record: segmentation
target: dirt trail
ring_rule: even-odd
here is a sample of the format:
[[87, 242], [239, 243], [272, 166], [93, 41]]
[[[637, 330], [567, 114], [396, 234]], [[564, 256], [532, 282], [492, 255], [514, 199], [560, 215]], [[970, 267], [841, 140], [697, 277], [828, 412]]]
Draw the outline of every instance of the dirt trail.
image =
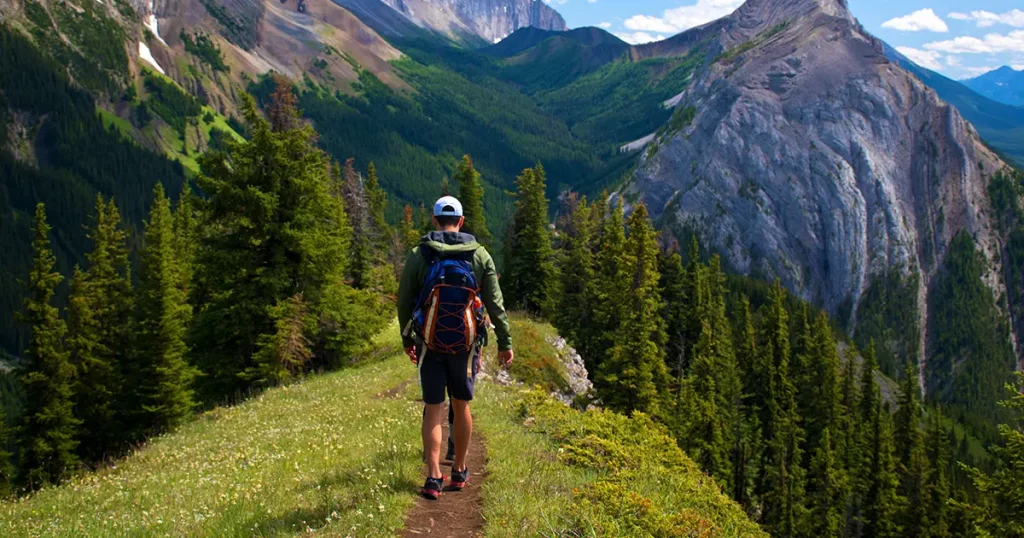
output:
[[[417, 504], [407, 515], [404, 528], [398, 535], [402, 538], [412, 538], [426, 536], [445, 538], [470, 538], [483, 536], [482, 493], [480, 487], [486, 476], [486, 447], [478, 434], [473, 435], [469, 449], [467, 464], [471, 472], [469, 483], [461, 492], [447, 491], [436, 501], [430, 501], [418, 496]], [[443, 435], [442, 454], [444, 453], [448, 434], [448, 426], [445, 422]], [[442, 462], [442, 470], [445, 475], [450, 475], [451, 462]]]

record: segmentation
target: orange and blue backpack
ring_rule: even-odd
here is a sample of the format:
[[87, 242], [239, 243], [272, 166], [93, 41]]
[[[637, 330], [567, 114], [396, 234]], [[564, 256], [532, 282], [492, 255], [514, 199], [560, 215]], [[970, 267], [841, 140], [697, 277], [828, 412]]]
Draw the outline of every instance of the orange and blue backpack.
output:
[[468, 353], [484, 339], [485, 310], [479, 296], [480, 290], [472, 265], [473, 252], [461, 253], [455, 256], [442, 257], [430, 249], [422, 249], [428, 265], [428, 271], [413, 314], [413, 329], [422, 340], [425, 347], [437, 353], [451, 355]]

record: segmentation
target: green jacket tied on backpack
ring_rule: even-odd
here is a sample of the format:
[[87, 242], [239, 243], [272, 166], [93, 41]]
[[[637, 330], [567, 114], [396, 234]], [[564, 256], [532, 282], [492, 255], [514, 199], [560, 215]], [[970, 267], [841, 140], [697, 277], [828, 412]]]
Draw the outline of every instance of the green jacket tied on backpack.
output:
[[459, 232], [446, 232], [434, 231], [423, 237], [419, 246], [413, 249], [406, 261], [403, 271], [398, 294], [398, 314], [400, 327], [403, 332], [403, 346], [407, 348], [415, 345], [415, 340], [406, 330], [412, 318], [420, 293], [428, 272], [428, 261], [422, 253], [423, 249], [430, 249], [440, 258], [473, 252], [471, 264], [480, 290], [480, 297], [493, 324], [500, 352], [512, 349], [512, 341], [508, 317], [504, 307], [502, 294], [499, 285], [495, 265], [491, 256], [476, 240], [474, 236]]

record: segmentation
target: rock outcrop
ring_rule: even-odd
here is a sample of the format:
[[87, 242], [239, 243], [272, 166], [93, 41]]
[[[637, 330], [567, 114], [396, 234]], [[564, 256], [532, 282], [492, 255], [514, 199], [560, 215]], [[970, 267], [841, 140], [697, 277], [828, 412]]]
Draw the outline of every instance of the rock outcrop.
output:
[[[709, 66], [696, 76], [678, 104], [677, 115], [649, 147], [623, 194], [626, 200], [644, 199], [654, 217], [692, 228], [735, 270], [764, 277], [779, 277], [790, 290], [833, 311], [848, 311], [854, 327], [858, 303], [873, 278], [893, 270], [919, 276], [918, 311], [927, 320], [927, 291], [946, 254], [951, 239], [963, 229], [969, 232], [991, 265], [987, 281], [995, 291], [1000, 292], [999, 238], [988, 217], [987, 176], [1006, 165], [982, 143], [975, 129], [926, 85], [886, 58], [881, 42], [867, 33], [851, 15], [845, 0], [750, 0], [729, 17], [694, 30], [701, 39], [672, 38], [683, 47], [708, 46]], [[925, 356], [927, 322], [921, 324], [921, 359]]]
[[566, 30], [566, 23], [560, 14], [541, 0], [381, 0], [421, 26], [457, 37], [467, 35], [476, 36], [494, 44], [520, 28], [531, 26], [542, 29], [562, 31]]

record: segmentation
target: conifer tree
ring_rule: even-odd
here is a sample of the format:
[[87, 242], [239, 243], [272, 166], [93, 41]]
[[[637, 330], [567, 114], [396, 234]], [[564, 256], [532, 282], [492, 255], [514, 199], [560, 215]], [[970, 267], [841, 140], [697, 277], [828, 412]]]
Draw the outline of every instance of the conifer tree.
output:
[[[666, 354], [671, 373], [675, 379], [681, 380], [686, 373], [685, 368], [687, 351], [684, 346], [686, 325], [688, 315], [685, 291], [685, 281], [686, 277], [677, 244], [673, 244], [672, 248], [659, 254], [659, 272], [661, 276], [659, 286], [665, 308], [665, 321], [667, 337]], [[682, 383], [677, 382], [677, 391]]]
[[378, 319], [367, 312], [344, 283], [352, 231], [348, 224], [344, 202], [336, 196], [337, 184], [332, 182], [324, 153], [315, 146], [315, 134], [311, 128], [298, 122], [292, 130], [276, 131], [258, 115], [250, 97], [245, 99], [245, 112], [252, 136], [251, 140], [234, 146], [227, 161], [223, 155], [211, 154], [201, 158], [203, 173], [197, 180], [206, 197], [202, 229], [211, 231], [202, 237], [192, 295], [196, 311], [190, 338], [197, 364], [203, 372], [202, 385], [207, 398], [233, 397], [248, 385], [242, 374], [254, 365], [253, 356], [261, 347], [260, 336], [277, 332], [271, 308], [300, 291], [319, 323], [317, 334], [319, 341], [336, 349], [345, 347], [331, 337], [365, 339], [363, 335]]
[[403, 253], [407, 253], [419, 244], [421, 235], [414, 221], [412, 206], [406, 205], [404, 209], [404, 214], [400, 230], [400, 237]]
[[689, 370], [688, 358], [694, 356], [693, 349], [701, 333], [701, 314], [706, 308], [706, 298], [702, 295], [705, 288], [702, 282], [703, 268], [700, 258], [700, 250], [696, 235], [691, 238], [688, 256], [688, 262], [686, 268], [686, 277], [684, 281], [685, 312], [687, 313], [683, 320], [684, 331], [682, 344], [685, 349], [683, 366], [683, 370]]
[[463, 230], [465, 232], [474, 235], [479, 243], [490, 250], [492, 246], [493, 238], [487, 226], [483, 206], [484, 191], [479, 172], [477, 172], [469, 155], [465, 155], [457, 167], [454, 178], [459, 188], [458, 198], [463, 207], [465, 220]]
[[616, 204], [604, 222], [597, 248], [594, 306], [592, 323], [594, 339], [591, 346], [593, 350], [591, 358], [583, 355], [588, 371], [595, 373], [607, 357], [615, 342], [615, 336], [619, 330], [623, 311], [620, 300], [627, 295], [627, 287], [630, 277], [626, 271], [625, 235], [623, 211], [621, 205]]
[[951, 495], [951, 486], [949, 478], [950, 453], [949, 438], [945, 429], [942, 425], [942, 420], [937, 411], [933, 411], [933, 415], [929, 423], [926, 439], [926, 456], [929, 463], [929, 471], [927, 483], [927, 495], [923, 501], [925, 505], [923, 509], [928, 518], [928, 527], [926, 535], [930, 538], [948, 538], [952, 536], [949, 525], [949, 506]]
[[1024, 535], [1024, 373], [1017, 372], [1015, 384], [1006, 386], [1009, 399], [1002, 403], [1011, 413], [1012, 423], [998, 426], [1005, 446], [996, 447], [994, 451], [1001, 464], [998, 470], [988, 474], [976, 468], [970, 469], [970, 477], [979, 494], [978, 500], [970, 505], [971, 519], [978, 534], [990, 536], [1020, 537]]
[[899, 501], [897, 493], [898, 479], [895, 471], [894, 450], [892, 431], [892, 420], [887, 409], [876, 406], [868, 434], [870, 442], [867, 465], [862, 471], [868, 478], [868, 487], [864, 503], [864, 535], [885, 538], [901, 536], [901, 530], [896, 521]]
[[628, 223], [630, 232], [624, 259], [623, 269], [626, 280], [623, 294], [611, 299], [622, 312], [622, 323], [616, 332], [613, 346], [607, 360], [599, 366], [597, 381], [604, 402], [611, 409], [630, 413], [636, 411], [657, 415], [660, 410], [660, 399], [668, 383], [668, 375], [664, 359], [665, 334], [661, 312], [661, 301], [658, 290], [657, 256], [658, 252], [656, 233], [652, 227], [645, 207], [641, 202], [630, 216]]
[[860, 398], [858, 388], [857, 364], [853, 356], [846, 356], [844, 369], [841, 377], [840, 400], [840, 419], [837, 426], [840, 432], [837, 445], [840, 453], [843, 467], [849, 471], [855, 472], [860, 463], [859, 454], [859, 442], [857, 438], [858, 428], [858, 420], [857, 413], [860, 407]]
[[557, 306], [553, 312], [552, 323], [584, 358], [593, 354], [591, 328], [588, 322], [593, 305], [594, 288], [594, 261], [590, 246], [593, 234], [590, 208], [584, 196], [568, 217], [571, 233], [567, 232], [562, 239], [559, 261], [558, 280], [556, 288]]
[[7, 423], [7, 418], [4, 410], [0, 408], [0, 498], [4, 498], [11, 493], [14, 476], [14, 470], [12, 462], [12, 454], [8, 448], [11, 438], [11, 433]]
[[916, 368], [908, 365], [902, 382], [897, 411], [894, 418], [894, 439], [898, 473], [900, 485], [898, 492], [900, 496], [902, 510], [899, 519], [903, 529], [903, 536], [912, 537], [928, 536], [927, 492], [928, 468], [922, 435], [920, 428], [921, 410], [919, 380]]
[[18, 315], [18, 321], [29, 326], [31, 332], [20, 373], [20, 380], [24, 393], [22, 420], [18, 438], [21, 483], [33, 490], [47, 483], [61, 481], [78, 466], [79, 460], [75, 452], [80, 421], [73, 416], [72, 385], [75, 373], [65, 346], [66, 326], [55, 307], [50, 304], [55, 288], [63, 278], [53, 270], [57, 260], [50, 249], [49, 232], [44, 206], [41, 202], [36, 209], [34, 221], [33, 262], [23, 309]]
[[435, 229], [428, 211], [425, 206], [426, 205], [421, 204], [419, 209], [417, 223], [417, 227], [421, 236], [428, 234]]
[[754, 367], [758, 353], [756, 337], [749, 301], [744, 295], [741, 300], [740, 316], [737, 324], [735, 354], [743, 389], [741, 395], [739, 416], [735, 422], [736, 431], [732, 459], [734, 476], [733, 481], [733, 498], [751, 513], [755, 510], [755, 492], [764, 446], [758, 409], [753, 399], [755, 378]]
[[174, 234], [177, 260], [182, 272], [180, 284], [187, 298], [189, 291], [195, 262], [196, 250], [198, 246], [199, 236], [197, 228], [197, 219], [192, 192], [188, 182], [186, 182], [178, 201], [178, 205], [174, 213]]
[[145, 430], [159, 432], [175, 428], [189, 417], [195, 405], [193, 380], [197, 372], [187, 361], [188, 348], [185, 341], [192, 310], [187, 302], [182, 282], [185, 274], [179, 254], [182, 248], [173, 228], [174, 224], [169, 202], [160, 183], [156, 185], [149, 221], [146, 223], [139, 279], [137, 324], [138, 328], [139, 391]]
[[68, 345], [77, 376], [73, 387], [75, 414], [82, 423], [79, 449], [82, 455], [91, 460], [99, 460], [120, 441], [124, 441], [124, 417], [119, 411], [120, 401], [124, 396], [124, 368], [129, 359], [125, 352], [130, 349], [128, 327], [131, 305], [131, 288], [126, 240], [127, 233], [120, 228], [121, 218], [112, 200], [109, 204], [97, 196], [95, 227], [88, 232], [94, 248], [87, 256], [89, 267], [83, 272], [76, 270], [73, 280], [68, 309], [69, 319]]
[[552, 286], [554, 282], [555, 272], [553, 261], [553, 251], [548, 223], [548, 200], [546, 196], [546, 177], [543, 167], [539, 164], [533, 169], [525, 169], [517, 179], [518, 190], [516, 194], [515, 211], [511, 225], [510, 239], [506, 241], [504, 254], [505, 270], [502, 280], [502, 287], [506, 300], [511, 307], [534, 313], [547, 312], [551, 307]]
[[393, 232], [386, 219], [387, 195], [380, 184], [375, 165], [371, 162], [368, 167], [368, 172], [364, 188], [368, 211], [368, 219], [377, 254], [377, 260], [379, 261], [388, 256], [392, 243], [391, 239]]
[[790, 346], [789, 339], [789, 315], [784, 306], [785, 291], [777, 279], [761, 333], [761, 355], [758, 366], [759, 391], [754, 394], [761, 411], [761, 421], [765, 434], [764, 468], [759, 492], [764, 502], [764, 523], [773, 533], [784, 536], [793, 536], [805, 531], [806, 513], [804, 503], [805, 473], [802, 466], [803, 458], [802, 448], [803, 432], [798, 421], [795, 389], [789, 371]]
[[354, 167], [354, 159], [350, 158], [345, 163], [342, 175], [342, 192], [345, 203], [345, 209], [352, 232], [349, 267], [352, 278], [352, 283], [355, 288], [362, 289], [369, 288], [373, 263], [373, 246], [368, 201], [361, 177]]
[[[811, 336], [809, 359], [804, 365], [807, 371], [804, 381], [807, 385], [802, 389], [805, 395], [803, 415], [808, 448], [821, 446], [820, 438], [824, 430], [839, 431], [840, 410], [839, 359], [836, 341], [826, 314], [820, 311], [810, 328]], [[832, 441], [834, 453], [836, 442]]]
[[260, 339], [260, 348], [254, 359], [255, 365], [247, 371], [246, 376], [258, 385], [277, 384], [302, 373], [306, 370], [313, 355], [311, 348], [312, 343], [307, 336], [307, 327], [312, 321], [308, 319], [309, 311], [300, 293], [275, 306], [272, 311], [275, 327], [274, 332], [262, 335]]
[[811, 459], [807, 492], [808, 498], [808, 507], [811, 514], [810, 536], [828, 537], [841, 536], [846, 524], [845, 517], [848, 492], [847, 479], [835, 452], [830, 431], [827, 427], [819, 437], [819, 442]]

